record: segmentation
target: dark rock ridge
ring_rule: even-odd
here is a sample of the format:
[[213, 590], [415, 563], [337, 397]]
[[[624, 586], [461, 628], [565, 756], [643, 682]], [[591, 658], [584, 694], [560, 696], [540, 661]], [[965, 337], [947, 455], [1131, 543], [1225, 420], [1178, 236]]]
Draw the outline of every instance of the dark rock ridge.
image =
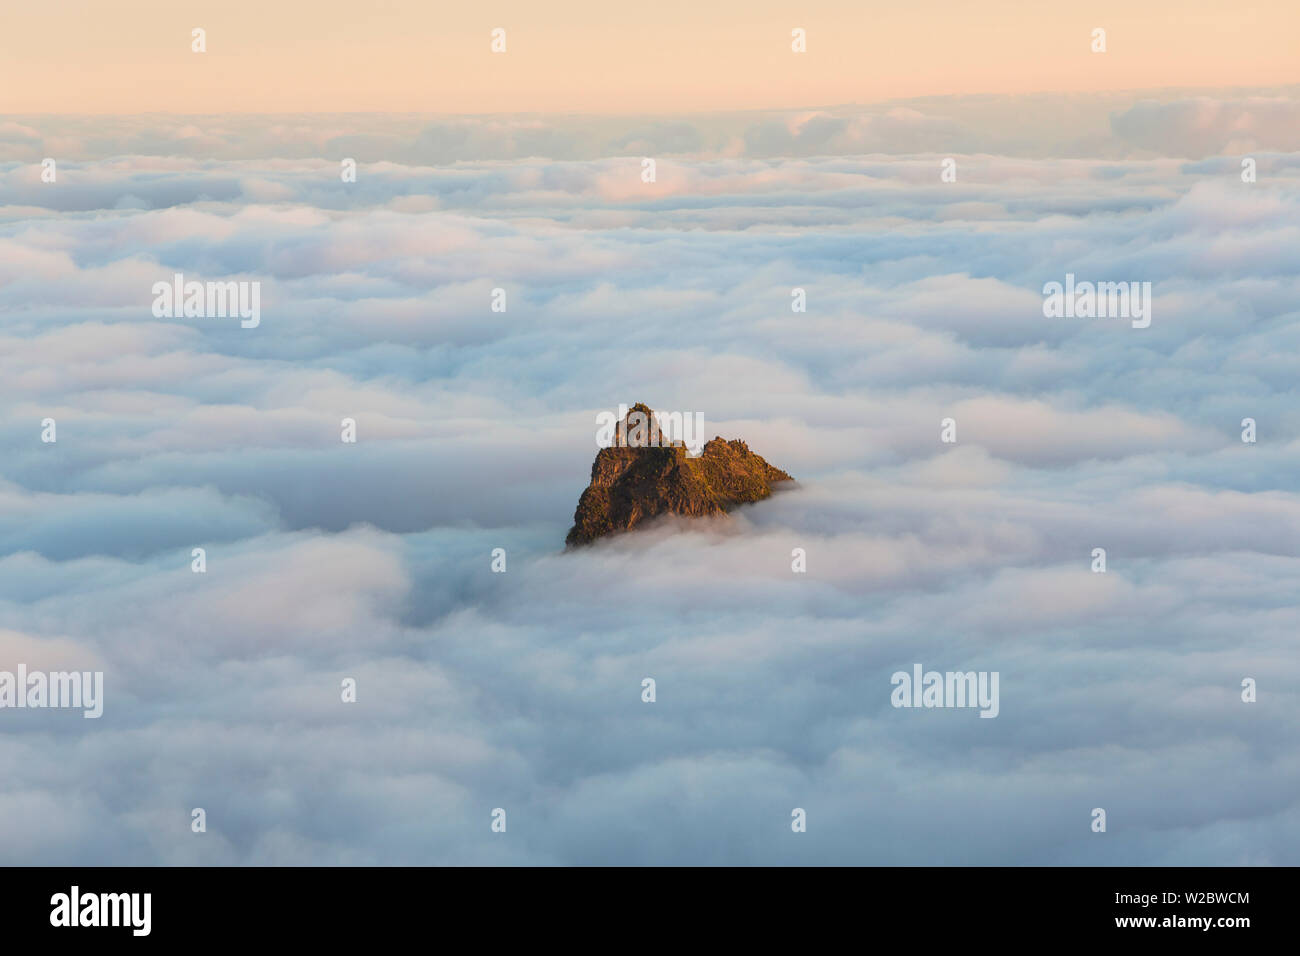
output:
[[637, 403], [617, 427], [613, 445], [599, 450], [592, 467], [591, 478], [576, 507], [574, 525], [565, 539], [568, 546], [586, 544], [604, 535], [629, 530], [645, 520], [667, 513], [688, 516], [723, 515], [736, 506], [770, 497], [773, 483], [794, 479], [749, 450], [746, 442], [716, 437], [704, 445], [700, 457], [690, 457], [682, 441], [659, 443], [659, 422], [647, 405]]

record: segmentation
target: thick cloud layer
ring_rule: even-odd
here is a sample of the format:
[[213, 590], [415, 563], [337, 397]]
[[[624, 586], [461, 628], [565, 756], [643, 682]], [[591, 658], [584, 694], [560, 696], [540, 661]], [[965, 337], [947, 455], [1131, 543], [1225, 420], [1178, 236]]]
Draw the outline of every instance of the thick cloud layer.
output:
[[[31, 157], [0, 166], [0, 668], [104, 670], [105, 713], [0, 709], [0, 861], [11, 863], [1209, 863], [1300, 863], [1296, 596], [1300, 198], [1293, 102], [1210, 104], [1123, 105], [1096, 125], [1130, 144], [1122, 150], [954, 150], [952, 107], [789, 122], [743, 116], [595, 138], [589, 155], [526, 159], [576, 149], [564, 127], [487, 121], [420, 156], [351, 147], [384, 120], [339, 120], [333, 137], [281, 153], [296, 127], [249, 132], [249, 154], [229, 156], [226, 130], [101, 119], [99, 157], [60, 160], [57, 183], [43, 183]], [[708, 436], [742, 437], [799, 484], [723, 522], [671, 523], [569, 554], [560, 548], [595, 451], [595, 412], [634, 402], [705, 415]], [[925, 668], [1000, 672], [1000, 715], [891, 707], [892, 672]], [[154, 318], [152, 285], [175, 275], [261, 283], [261, 321]], [[1082, 280], [1152, 282], [1152, 321], [1044, 318], [1042, 286], [1070, 273]], [[24, 121], [0, 125], [4, 139], [45, 155], [55, 135]], [[1235, 144], [1254, 136], [1257, 182], [1243, 183]], [[359, 159], [357, 183], [340, 181], [341, 150]], [[640, 177], [652, 145], [664, 150], [652, 185]], [[190, 832], [191, 808], [207, 810], [208, 833]], [[1107, 833], [1090, 832], [1092, 808], [1108, 811]], [[1091, 573], [1093, 548], [1106, 548], [1108, 573]], [[357, 443], [340, 442], [341, 419], [357, 421]], [[794, 807], [808, 811], [807, 833], [790, 832]], [[943, 418], [956, 420], [957, 444], [939, 441]], [[207, 573], [191, 573], [194, 547], [206, 548]], [[1245, 677], [1258, 681], [1258, 703], [1241, 702]], [[507, 550], [507, 573], [491, 572], [493, 548]], [[807, 573], [791, 573], [793, 548], [807, 551]], [[507, 833], [489, 829], [495, 807], [507, 809]], [[357, 679], [357, 703], [339, 700], [346, 677]], [[1258, 442], [1242, 443], [1242, 419], [1257, 422]], [[57, 443], [41, 442], [43, 419], [57, 421]]]

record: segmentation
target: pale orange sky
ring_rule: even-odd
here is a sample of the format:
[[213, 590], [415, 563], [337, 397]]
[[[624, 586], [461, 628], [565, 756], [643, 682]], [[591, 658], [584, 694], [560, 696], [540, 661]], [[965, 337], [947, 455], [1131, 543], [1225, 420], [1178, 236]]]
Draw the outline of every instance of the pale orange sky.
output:
[[[1293, 0], [927, 0], [792, 2], [761, 0], [650, 0], [641, 4], [603, 0], [457, 0], [256, 0], [51, 0], [22, 4], [9, 0], [0, 19], [0, 113], [392, 111], [468, 113], [559, 111], [613, 113], [804, 107], [928, 95], [1276, 85], [1300, 81], [1300, 2]], [[797, 56], [789, 50], [793, 27], [807, 30], [808, 53]], [[506, 28], [508, 52], [490, 53], [490, 30]], [[1108, 53], [1090, 52], [1092, 28], [1106, 28]], [[191, 28], [207, 30], [207, 53], [191, 53]]]

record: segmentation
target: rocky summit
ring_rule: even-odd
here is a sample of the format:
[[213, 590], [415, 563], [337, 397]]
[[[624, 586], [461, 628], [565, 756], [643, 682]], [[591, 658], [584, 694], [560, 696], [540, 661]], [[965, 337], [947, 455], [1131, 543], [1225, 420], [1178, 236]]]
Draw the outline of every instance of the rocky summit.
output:
[[791, 475], [771, 465], [750, 450], [744, 441], [716, 437], [705, 444], [699, 457], [692, 457], [683, 442], [663, 439], [655, 413], [643, 404], [636, 404], [616, 428], [613, 445], [600, 449], [592, 466], [590, 483], [581, 496], [565, 543], [570, 546], [586, 544], [602, 536], [631, 529], [646, 520], [667, 513], [690, 516], [724, 515], [737, 505], [769, 498], [775, 482], [792, 481]]

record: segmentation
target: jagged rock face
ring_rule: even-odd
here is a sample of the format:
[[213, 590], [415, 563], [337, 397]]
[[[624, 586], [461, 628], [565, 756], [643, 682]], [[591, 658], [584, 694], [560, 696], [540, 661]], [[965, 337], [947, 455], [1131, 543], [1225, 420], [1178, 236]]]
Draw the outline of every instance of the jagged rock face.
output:
[[[649, 407], [639, 403], [631, 408], [626, 419], [617, 426], [614, 446], [600, 449], [593, 464], [590, 483], [578, 502], [573, 526], [566, 539], [567, 546], [585, 544], [610, 533], [629, 530], [645, 520], [666, 513], [690, 516], [721, 515], [739, 504], [757, 501], [770, 496], [773, 483], [794, 479], [749, 450], [746, 442], [716, 437], [704, 445], [700, 456], [692, 459], [681, 441], [663, 446], [626, 444], [643, 436], [658, 435], [658, 423]], [[631, 424], [637, 412], [641, 412], [647, 425]]]

